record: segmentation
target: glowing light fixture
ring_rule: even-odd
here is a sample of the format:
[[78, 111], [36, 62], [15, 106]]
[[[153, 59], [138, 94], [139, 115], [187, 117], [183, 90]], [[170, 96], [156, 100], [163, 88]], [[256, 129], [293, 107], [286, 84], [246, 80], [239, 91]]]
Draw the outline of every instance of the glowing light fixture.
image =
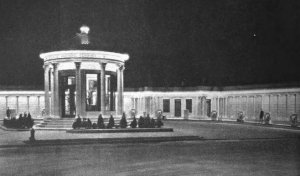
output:
[[80, 28], [81, 33], [83, 33], [88, 34], [90, 29], [88, 26], [84, 25]]

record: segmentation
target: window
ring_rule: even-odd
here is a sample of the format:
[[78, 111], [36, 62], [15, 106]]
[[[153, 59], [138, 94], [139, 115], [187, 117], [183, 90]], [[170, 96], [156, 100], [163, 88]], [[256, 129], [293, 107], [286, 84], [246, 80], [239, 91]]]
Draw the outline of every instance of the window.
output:
[[98, 106], [97, 106], [99, 102], [98, 101], [98, 87], [97, 74], [86, 74], [86, 88], [87, 106], [87, 111], [98, 111]]
[[163, 112], [170, 112], [170, 100], [168, 99], [163, 99]]
[[186, 99], [186, 109], [189, 110], [189, 113], [193, 112], [192, 111], [192, 99]]

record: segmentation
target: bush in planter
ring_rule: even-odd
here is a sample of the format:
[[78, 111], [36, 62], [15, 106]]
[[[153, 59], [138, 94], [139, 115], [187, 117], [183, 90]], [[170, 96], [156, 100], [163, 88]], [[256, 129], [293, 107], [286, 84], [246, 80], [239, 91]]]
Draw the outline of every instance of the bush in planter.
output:
[[211, 120], [218, 120], [217, 118], [218, 114], [217, 111], [213, 110], [211, 113]]
[[144, 124], [144, 128], [150, 128], [150, 124], [151, 120], [149, 114], [145, 117]]
[[138, 121], [138, 127], [140, 128], [144, 128], [144, 119], [141, 115]]
[[108, 125], [107, 123], [107, 128], [109, 129], [113, 127], [115, 126], [113, 125], [115, 125], [113, 116], [111, 114], [109, 121]]
[[88, 117], [86, 127], [87, 129], [91, 129], [92, 127], [92, 123], [90, 119]]
[[31, 114], [29, 112], [28, 115], [26, 119], [25, 118], [25, 122], [24, 125], [28, 128], [32, 128], [33, 124], [34, 124], [34, 120], [31, 118]]
[[238, 114], [237, 122], [244, 122], [244, 116], [245, 118], [244, 113], [243, 111], [242, 111], [241, 110]]
[[86, 128], [87, 126], [87, 119], [85, 118], [84, 117], [81, 123], [80, 127]]
[[155, 128], [155, 120], [152, 118], [150, 122], [150, 126], [148, 127], [152, 128]]
[[136, 128], [137, 126], [137, 122], [135, 116], [133, 116], [133, 120], [130, 125], [132, 129], [133, 128]]
[[75, 122], [74, 122], [72, 126], [74, 128], [72, 129], [77, 129], [78, 127], [78, 130], [81, 126], [81, 119], [79, 115], [78, 116], [78, 117]]
[[98, 121], [97, 122], [98, 128], [102, 129], [106, 128], [105, 127], [104, 121], [102, 115], [101, 113], [98, 117]]
[[92, 126], [93, 129], [97, 129], [98, 127], [96, 123], [93, 123]]
[[77, 122], [73, 122], [72, 128], [75, 129], [79, 129], [80, 127]]
[[22, 128], [22, 126], [18, 118], [17, 120], [15, 117], [13, 117], [9, 120], [10, 119], [4, 119], [3, 122], [4, 126], [8, 128]]
[[125, 113], [124, 112], [120, 121], [120, 127], [123, 128], [127, 128], [127, 122]]
[[298, 122], [297, 115], [298, 114], [294, 113], [292, 115], [291, 113], [290, 120], [291, 126], [296, 127], [298, 126]]
[[10, 126], [12, 128], [23, 128], [21, 127], [25, 128], [25, 126], [23, 127], [20, 122], [19, 120], [14, 117], [11, 119]]
[[157, 118], [156, 126], [159, 128], [162, 126], [163, 126], [163, 122], [162, 122], [161, 118]]
[[24, 125], [24, 120], [25, 120], [22, 115], [23, 114], [19, 114], [19, 119], [18, 119], [21, 125]]
[[270, 113], [265, 113], [265, 124], [271, 124], [271, 117]]
[[13, 119], [9, 120], [10, 119], [4, 119], [3, 121], [3, 125], [8, 128], [11, 128], [12, 126], [11, 120]]

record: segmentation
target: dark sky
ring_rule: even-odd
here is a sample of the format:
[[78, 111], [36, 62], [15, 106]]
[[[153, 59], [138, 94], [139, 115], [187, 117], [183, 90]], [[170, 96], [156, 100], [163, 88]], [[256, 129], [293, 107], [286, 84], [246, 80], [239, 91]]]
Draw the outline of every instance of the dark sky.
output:
[[130, 60], [126, 62], [125, 77], [125, 87], [138, 87], [151, 86], [155, 87], [174, 86], [190, 86], [211, 85], [215, 86], [294, 82], [300, 82], [300, 64], [297, 64], [300, 57], [300, 0], [218, 0], [87, 0], [22, 0], [0, 0], [0, 85], [43, 85], [43, 62], [39, 57], [40, 52], [64, 40], [74, 37], [83, 23], [90, 27], [90, 33], [101, 34], [117, 38], [120, 43], [130, 56]]

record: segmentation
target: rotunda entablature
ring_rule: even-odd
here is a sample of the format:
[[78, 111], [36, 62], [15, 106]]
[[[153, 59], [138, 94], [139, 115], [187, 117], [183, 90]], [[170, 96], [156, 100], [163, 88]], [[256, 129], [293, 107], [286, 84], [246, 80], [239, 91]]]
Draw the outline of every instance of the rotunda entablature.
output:
[[[100, 62], [81, 62], [81, 67], [79, 67], [83, 70], [101, 70]], [[57, 68], [59, 71], [64, 70], [75, 70], [76, 68], [75, 64], [73, 63], [77, 61], [71, 61], [67, 62], [59, 62], [61, 63], [57, 64]], [[120, 65], [124, 65], [123, 64], [107, 63], [106, 64], [105, 71], [107, 71], [116, 72]], [[47, 64], [52, 68], [52, 64], [50, 63]]]
[[124, 54], [112, 52], [102, 51], [75, 50], [71, 50], [69, 51], [57, 51], [45, 53], [40, 54], [40, 57], [45, 60], [44, 61], [45, 64], [50, 63], [72, 62], [100, 62], [107, 63], [124, 64], [125, 61], [129, 59], [129, 55], [128, 54]]

